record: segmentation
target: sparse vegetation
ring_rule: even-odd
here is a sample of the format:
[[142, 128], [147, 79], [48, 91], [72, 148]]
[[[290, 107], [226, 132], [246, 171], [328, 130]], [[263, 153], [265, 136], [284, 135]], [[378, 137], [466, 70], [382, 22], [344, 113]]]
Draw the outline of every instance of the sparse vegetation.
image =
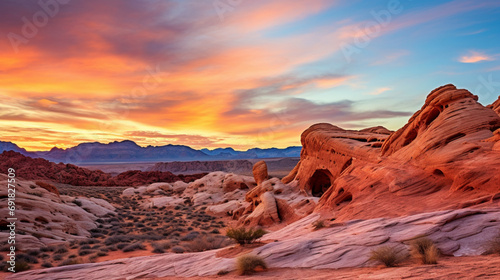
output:
[[173, 253], [178, 253], [176, 254], [184, 253], [185, 251], [185, 249], [183, 247], [179, 246], [175, 246], [171, 249]]
[[229, 245], [232, 244], [231, 240], [221, 236], [201, 236], [195, 239], [194, 238], [193, 242], [189, 245], [189, 249], [193, 252], [200, 252], [209, 250], [218, 249]]
[[76, 264], [80, 264], [84, 262], [81, 259], [77, 258], [69, 258], [67, 259], [60, 264], [60, 266], [64, 266]]
[[411, 253], [415, 258], [420, 259], [423, 264], [437, 264], [439, 256], [439, 251], [432, 240], [426, 237], [419, 237], [410, 243], [411, 249]]
[[376, 261], [381, 263], [385, 265], [387, 267], [394, 267], [396, 266], [403, 261], [409, 256], [406, 252], [403, 252], [396, 247], [394, 246], [381, 246], [371, 251], [370, 256], [370, 260]]
[[23, 271], [29, 270], [31, 267], [28, 262], [27, 262], [23, 260], [17, 260], [15, 265], [15, 269], [16, 273]]
[[123, 252], [130, 252], [138, 250], [144, 250], [146, 249], [144, 245], [141, 243], [135, 243], [127, 246], [122, 249]]
[[252, 274], [256, 272], [256, 269], [260, 269], [259, 268], [263, 270], [267, 269], [267, 266], [263, 258], [259, 257], [260, 256], [249, 255], [245, 255], [237, 258], [236, 263], [236, 268], [239, 275], [248, 275]]
[[226, 236], [235, 240], [240, 245], [253, 243], [254, 241], [260, 238], [267, 233], [267, 232], [262, 229], [251, 229], [253, 228], [248, 229], [248, 230], [243, 227], [241, 228], [229, 228], [226, 233]]
[[325, 225], [324, 220], [318, 220], [312, 223], [313, 229], [314, 230], [318, 230], [325, 227]]

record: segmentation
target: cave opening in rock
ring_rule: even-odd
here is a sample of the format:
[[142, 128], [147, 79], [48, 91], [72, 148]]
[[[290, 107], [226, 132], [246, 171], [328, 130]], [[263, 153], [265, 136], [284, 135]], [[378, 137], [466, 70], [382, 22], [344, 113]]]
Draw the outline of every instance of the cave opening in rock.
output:
[[331, 180], [332, 176], [330, 172], [328, 170], [324, 169], [319, 169], [321, 170], [316, 170], [311, 178], [310, 177], [309, 183], [310, 189], [313, 196], [317, 197], [321, 197], [328, 189], [332, 184]]

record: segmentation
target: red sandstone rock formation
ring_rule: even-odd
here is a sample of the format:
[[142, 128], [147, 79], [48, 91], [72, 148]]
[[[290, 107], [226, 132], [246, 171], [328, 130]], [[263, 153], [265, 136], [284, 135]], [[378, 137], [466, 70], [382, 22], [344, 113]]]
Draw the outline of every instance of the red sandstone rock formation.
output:
[[27, 157], [19, 153], [11, 151], [7, 151], [0, 154], [0, 173], [7, 174], [8, 167], [16, 169], [16, 176], [20, 178], [32, 180], [46, 180], [78, 186], [135, 186], [153, 183], [154, 182], [172, 182], [179, 181], [190, 182], [202, 177], [207, 174], [181, 175], [175, 175], [169, 172], [151, 171], [153, 172], [129, 171], [121, 173], [115, 177], [111, 177], [111, 175], [98, 170], [90, 170], [70, 164], [65, 164], [61, 163], [57, 164], [40, 158], [33, 158]]
[[312, 126], [303, 133], [301, 139], [303, 147], [300, 161], [297, 167], [286, 179], [294, 178], [303, 192], [313, 196], [321, 197], [315, 211], [329, 213], [341, 220], [389, 216], [398, 216], [434, 210], [460, 208], [481, 204], [486, 206], [499, 203], [500, 190], [500, 116], [492, 110], [498, 109], [499, 100], [486, 108], [477, 102], [477, 97], [466, 90], [458, 89], [452, 85], [446, 85], [431, 92], [422, 108], [412, 116], [404, 127], [389, 135], [387, 130], [380, 128], [374, 128], [351, 132], [329, 124], [317, 124]]
[[487, 106], [489, 108], [493, 110], [499, 115], [500, 115], [500, 95], [497, 100], [493, 103]]

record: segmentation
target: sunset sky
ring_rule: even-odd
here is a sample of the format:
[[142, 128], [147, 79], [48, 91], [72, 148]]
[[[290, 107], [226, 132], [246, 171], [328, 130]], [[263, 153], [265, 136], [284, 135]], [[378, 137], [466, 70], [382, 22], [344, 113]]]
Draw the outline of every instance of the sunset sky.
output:
[[150, 145], [181, 144], [197, 148], [233, 147], [237, 149], [276, 147], [300, 145], [300, 133], [314, 123], [328, 122], [350, 130], [379, 125], [395, 130], [405, 124], [411, 114], [420, 108], [429, 92], [440, 85], [452, 83], [479, 96], [479, 102], [486, 105], [496, 100], [500, 92], [500, 1], [441, 1], [265, 0], [160, 0], [91, 0], [41, 0], [51, 5], [43, 7], [33, 0], [2, 0], [0, 4], [0, 126], [0, 140], [13, 142], [29, 150], [47, 150], [55, 146], [65, 148], [84, 142], [107, 142], [129, 139], [143, 146]]

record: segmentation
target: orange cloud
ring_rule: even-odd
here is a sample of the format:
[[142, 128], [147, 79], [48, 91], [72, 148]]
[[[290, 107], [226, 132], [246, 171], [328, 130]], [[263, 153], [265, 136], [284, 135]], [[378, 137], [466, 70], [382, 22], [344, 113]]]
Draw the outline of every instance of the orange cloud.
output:
[[468, 51], [470, 52], [466, 55], [461, 56], [459, 59], [460, 62], [465, 63], [476, 63], [484, 61], [491, 61], [495, 60], [495, 58], [484, 53], [476, 51]]

